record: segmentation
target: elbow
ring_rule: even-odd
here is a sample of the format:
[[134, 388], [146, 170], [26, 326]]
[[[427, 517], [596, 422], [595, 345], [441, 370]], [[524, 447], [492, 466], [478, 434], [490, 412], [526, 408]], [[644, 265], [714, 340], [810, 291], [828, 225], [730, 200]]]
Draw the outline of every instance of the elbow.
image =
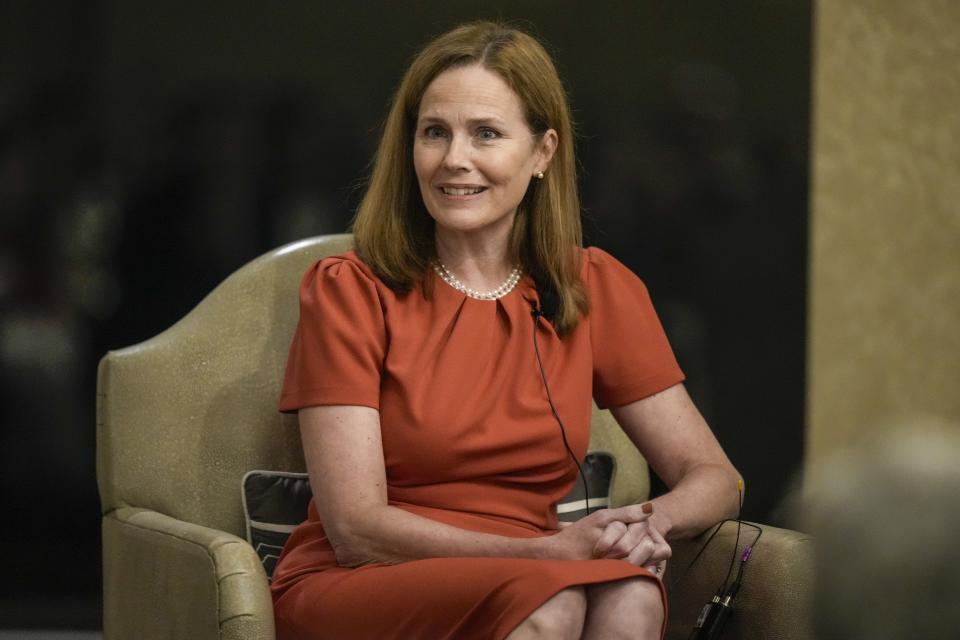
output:
[[745, 483], [740, 473], [730, 461], [718, 461], [707, 464], [700, 468], [705, 475], [704, 479], [709, 478], [709, 490], [705, 484], [702, 488], [712, 495], [712, 515], [718, 521], [730, 519], [739, 519], [745, 493]]
[[344, 518], [336, 520], [337, 524], [325, 528], [328, 540], [333, 550], [336, 561], [339, 566], [347, 568], [353, 568], [374, 563], [387, 561], [377, 553], [377, 547], [370, 536], [365, 534], [362, 525]]
[[337, 564], [342, 567], [353, 568], [373, 563], [378, 561], [374, 556], [373, 551], [362, 536], [340, 530], [336, 533], [328, 532], [328, 539], [332, 547]]
[[338, 566], [346, 568], [354, 568], [372, 562], [372, 561], [356, 541], [348, 538], [328, 536]]
[[731, 463], [727, 470], [727, 474], [733, 487], [733, 491], [732, 495], [734, 499], [730, 501], [728, 511], [727, 518], [732, 519], [740, 519], [742, 508], [745, 496], [745, 482], [742, 476]]

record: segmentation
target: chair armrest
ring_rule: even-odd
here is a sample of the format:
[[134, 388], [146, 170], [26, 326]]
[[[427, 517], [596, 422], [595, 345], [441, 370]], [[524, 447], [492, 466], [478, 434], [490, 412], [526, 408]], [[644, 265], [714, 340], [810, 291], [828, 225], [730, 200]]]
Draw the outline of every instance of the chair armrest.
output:
[[133, 638], [148, 640], [182, 638], [202, 640], [275, 640], [273, 607], [267, 579], [257, 555], [247, 542], [231, 534], [179, 520], [149, 510], [125, 507], [107, 513], [103, 518], [104, 635], [107, 640]]
[[[813, 537], [807, 534], [759, 524], [764, 532], [745, 567], [743, 582], [723, 638], [746, 640], [805, 640], [812, 637], [810, 622], [810, 606], [813, 583]], [[693, 539], [672, 542], [673, 556], [666, 580], [669, 595], [670, 619], [667, 636], [669, 640], [686, 640], [704, 604], [710, 600], [722, 582], [730, 565], [737, 529], [736, 523], [725, 523], [707, 549], [687, 573], [686, 568], [716, 527]], [[755, 536], [755, 529], [742, 527], [735, 572], [739, 564], [740, 553]]]

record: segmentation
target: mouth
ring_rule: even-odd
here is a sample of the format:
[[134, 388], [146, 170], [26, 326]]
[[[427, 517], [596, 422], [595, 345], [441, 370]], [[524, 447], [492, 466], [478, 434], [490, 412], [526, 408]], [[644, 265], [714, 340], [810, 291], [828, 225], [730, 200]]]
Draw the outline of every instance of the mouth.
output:
[[472, 186], [463, 187], [441, 186], [440, 189], [445, 195], [452, 196], [469, 196], [478, 194], [486, 190], [486, 187]]

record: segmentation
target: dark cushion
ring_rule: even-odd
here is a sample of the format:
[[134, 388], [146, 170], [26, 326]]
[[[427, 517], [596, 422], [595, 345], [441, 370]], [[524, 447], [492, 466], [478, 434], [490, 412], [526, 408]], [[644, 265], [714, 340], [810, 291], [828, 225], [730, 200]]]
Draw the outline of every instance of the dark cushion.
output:
[[599, 451], [588, 453], [581, 469], [585, 478], [589, 495], [585, 496], [584, 484], [580, 476], [570, 492], [557, 505], [558, 520], [565, 522], [573, 522], [587, 515], [587, 497], [589, 498], [589, 507], [591, 512], [600, 508], [605, 508], [609, 506], [609, 495], [615, 470], [615, 460], [611, 453]]
[[308, 505], [312, 495], [307, 473], [253, 470], [245, 474], [242, 480], [242, 494], [247, 540], [254, 547], [270, 579], [283, 547], [293, 529], [306, 519]]

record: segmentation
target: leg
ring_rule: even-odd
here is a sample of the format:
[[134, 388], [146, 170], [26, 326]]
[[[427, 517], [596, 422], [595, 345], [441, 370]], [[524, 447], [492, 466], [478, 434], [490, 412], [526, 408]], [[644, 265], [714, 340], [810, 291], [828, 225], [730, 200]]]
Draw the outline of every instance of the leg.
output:
[[664, 620], [664, 606], [659, 585], [654, 580], [645, 578], [633, 578], [624, 580], [587, 586], [588, 608], [583, 637], [587, 639], [631, 639], [656, 640], [660, 638], [662, 625]]
[[581, 637], [587, 605], [586, 596], [582, 587], [576, 586], [563, 590], [539, 607], [508, 635], [506, 640], [536, 640], [540, 639], [561, 640], [576, 640]]

